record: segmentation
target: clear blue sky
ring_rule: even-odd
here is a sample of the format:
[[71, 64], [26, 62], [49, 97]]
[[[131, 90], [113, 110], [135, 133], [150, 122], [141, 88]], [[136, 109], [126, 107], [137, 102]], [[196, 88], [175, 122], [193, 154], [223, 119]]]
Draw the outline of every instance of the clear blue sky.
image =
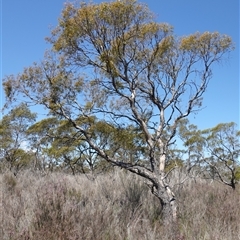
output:
[[[202, 129], [212, 127], [221, 122], [228, 122], [233, 121], [239, 123], [239, 21], [239, 0], [146, 0], [140, 1], [146, 3], [155, 14], [159, 22], [166, 22], [170, 24], [174, 27], [176, 35], [188, 35], [197, 31], [201, 32], [208, 31], [217, 31], [221, 33], [231, 35], [236, 47], [235, 51], [231, 53], [230, 58], [214, 68], [214, 76], [204, 97], [204, 109], [196, 115], [192, 116], [190, 121], [198, 126]], [[44, 40], [45, 36], [50, 36], [51, 27], [56, 26], [58, 18], [64, 6], [64, 0], [1, 0], [1, 46], [0, 50], [1, 64], [1, 78], [10, 74], [16, 74], [22, 71], [24, 67], [30, 66], [34, 61], [38, 61], [42, 59], [45, 50], [50, 47]], [[4, 98], [2, 88], [0, 88], [1, 100], [3, 104]], [[102, 2], [98, 0], [96, 2]]]

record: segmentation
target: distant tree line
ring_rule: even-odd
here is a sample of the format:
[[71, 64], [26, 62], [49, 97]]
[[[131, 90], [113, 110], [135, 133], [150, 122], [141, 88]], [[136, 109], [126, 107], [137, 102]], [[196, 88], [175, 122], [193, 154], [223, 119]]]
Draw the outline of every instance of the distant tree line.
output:
[[[84, 137], [75, 129], [69, 121], [55, 117], [49, 117], [36, 122], [37, 114], [32, 112], [25, 104], [21, 104], [2, 117], [0, 124], [0, 167], [2, 172], [9, 168], [16, 176], [22, 169], [31, 169], [35, 171], [61, 171], [73, 174], [79, 174], [90, 173], [93, 175], [113, 170], [114, 165], [104, 161], [97, 151], [84, 141]], [[237, 183], [240, 179], [240, 164], [239, 160], [240, 148], [239, 138], [240, 134], [236, 123], [232, 122], [228, 123], [221, 123], [214, 127], [203, 130], [199, 130], [196, 125], [190, 124], [188, 120], [179, 122], [178, 129], [178, 134], [180, 146], [175, 145], [170, 148], [166, 164], [166, 171], [177, 169], [184, 170], [191, 177], [197, 177], [210, 179], [219, 181], [235, 189]], [[82, 126], [87, 125], [91, 126], [89, 133], [108, 154], [122, 161], [133, 164], [137, 163], [149, 168], [149, 162], [146, 160], [147, 146], [144, 141], [144, 137], [139, 129], [133, 126], [121, 127], [117, 127], [94, 117], [89, 117], [78, 118], [78, 124]]]
[[[6, 107], [11, 110], [1, 121], [1, 167], [7, 167], [17, 174], [19, 170], [28, 167], [42, 171], [68, 171], [73, 174], [82, 173], [90, 173], [95, 174], [118, 167], [142, 177], [158, 200], [162, 208], [162, 220], [167, 223], [177, 223], [177, 203], [173, 188], [175, 183], [171, 183], [171, 174], [178, 168], [186, 169], [190, 176], [203, 176], [220, 181], [234, 188], [239, 177], [239, 134], [234, 123], [220, 124], [214, 128], [203, 131], [185, 121], [194, 112], [201, 110], [203, 97], [213, 73], [213, 66], [224, 58], [233, 48], [232, 40], [229, 36], [215, 32], [196, 33], [181, 37], [175, 35], [171, 25], [164, 23], [158, 23], [148, 8], [134, 0], [123, 0], [97, 4], [91, 3], [67, 4], [63, 10], [58, 25], [47, 40], [53, 48], [46, 52], [42, 61], [24, 69], [22, 74], [6, 76], [3, 80], [6, 99]], [[48, 118], [35, 122], [36, 115], [30, 112], [28, 105], [40, 105], [46, 109]], [[178, 134], [184, 145], [183, 150], [174, 144]], [[24, 103], [17, 106], [19, 101]]]

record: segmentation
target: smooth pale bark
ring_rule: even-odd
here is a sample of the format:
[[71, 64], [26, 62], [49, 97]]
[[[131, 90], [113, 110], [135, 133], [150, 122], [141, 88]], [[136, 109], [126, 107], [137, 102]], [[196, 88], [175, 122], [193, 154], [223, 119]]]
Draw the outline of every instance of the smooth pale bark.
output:
[[[67, 4], [59, 21], [59, 25], [52, 33], [52, 37], [48, 39], [54, 49], [41, 64], [25, 69], [23, 74], [16, 77], [7, 77], [4, 81], [5, 92], [10, 102], [14, 100], [15, 95], [19, 93], [31, 100], [35, 104], [42, 104], [53, 114], [66, 119], [75, 127], [86, 142], [105, 160], [112, 165], [123, 168], [142, 177], [150, 183], [154, 195], [160, 200], [162, 207], [162, 214], [164, 221], [176, 221], [176, 213], [177, 205], [172, 188], [168, 184], [167, 178], [170, 177], [165, 167], [169, 147], [173, 142], [178, 124], [182, 119], [186, 118], [194, 111], [201, 110], [202, 98], [212, 74], [211, 65], [221, 60], [223, 55], [232, 49], [232, 42], [230, 37], [216, 33], [198, 33], [183, 37], [175, 37], [171, 26], [155, 22], [150, 11], [143, 5], [139, 4], [134, 0], [126, 0], [100, 4], [84, 3], [77, 7], [71, 4]], [[93, 138], [91, 130], [91, 123], [83, 123], [79, 125], [77, 119], [81, 116], [85, 118], [92, 117], [100, 118], [104, 116], [101, 120], [108, 119], [113, 126], [134, 126], [141, 131], [144, 143], [148, 148], [142, 159], [138, 159], [133, 163], [112, 157], [108, 153], [109, 149], [103, 147]]]
[[156, 196], [160, 201], [162, 209], [162, 221], [165, 223], [173, 223], [177, 221], [177, 204], [174, 193], [173, 192], [171, 188], [167, 183], [166, 185], [165, 179], [160, 179], [158, 183], [157, 190], [155, 194]]
[[177, 220], [177, 204], [173, 193], [169, 186], [165, 186], [163, 191], [160, 190], [160, 194], [162, 201], [162, 218], [164, 222], [176, 222]]

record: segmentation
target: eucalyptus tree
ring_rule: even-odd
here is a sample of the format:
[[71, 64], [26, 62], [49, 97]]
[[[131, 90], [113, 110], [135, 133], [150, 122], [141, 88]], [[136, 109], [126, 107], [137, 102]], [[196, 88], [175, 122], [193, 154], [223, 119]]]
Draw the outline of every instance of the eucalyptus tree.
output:
[[210, 177], [229, 186], [233, 189], [237, 188], [236, 187], [236, 183], [240, 180], [240, 141], [239, 143], [240, 132], [237, 128], [237, 124], [233, 122], [228, 123], [221, 123], [214, 127], [206, 130], [202, 131], [205, 141], [206, 149], [208, 152], [208, 158], [205, 158], [205, 161], [211, 169], [210, 173]]
[[36, 118], [36, 114], [31, 112], [27, 106], [23, 103], [14, 108], [4, 116], [0, 122], [0, 155], [1, 163], [2, 167], [7, 167], [16, 174], [22, 168], [28, 166], [33, 158], [33, 156], [30, 151], [28, 143], [27, 134], [26, 132], [29, 126], [34, 122]]
[[82, 156], [83, 148], [85, 149], [84, 144], [78, 134], [76, 130], [69, 121], [62, 119], [58, 119], [55, 117], [50, 117], [48, 118], [42, 119], [31, 126], [27, 129], [28, 139], [31, 146], [33, 152], [35, 153], [37, 169], [44, 170], [53, 171], [57, 169], [65, 170], [70, 169], [73, 174], [74, 174], [78, 171], [77, 166], [83, 169], [83, 164], [85, 157]]
[[205, 145], [205, 140], [201, 130], [195, 125], [190, 123], [187, 118], [182, 120], [183, 121], [179, 121], [178, 132], [178, 134], [183, 144], [185, 155], [185, 168], [188, 175], [189, 176], [194, 178], [200, 176], [201, 176], [204, 171], [205, 160], [204, 160], [206, 156]]
[[235, 189], [237, 183], [240, 179], [240, 144], [239, 140], [240, 132], [237, 128], [237, 124], [233, 122], [227, 123], [220, 123], [216, 126], [208, 129], [203, 130], [199, 130], [196, 125], [191, 124], [187, 121], [182, 121], [179, 127], [179, 133], [182, 140], [187, 150], [187, 168], [190, 174], [191, 169], [195, 174], [191, 176], [198, 177], [196, 176], [207, 179], [215, 180], [229, 186], [233, 189]]
[[35, 170], [45, 171], [46, 170], [53, 169], [56, 164], [56, 161], [50, 156], [49, 152], [53, 142], [56, 135], [55, 134], [56, 130], [59, 125], [60, 124], [58, 119], [55, 116], [43, 119], [35, 123], [30, 126], [29, 127], [26, 132], [28, 137], [28, 141], [35, 156]]
[[[96, 174], [111, 168], [111, 164], [103, 163], [103, 159], [99, 155], [97, 151], [90, 146], [80, 132], [67, 120], [62, 119], [60, 120], [55, 117], [51, 117], [40, 120], [29, 127], [26, 132], [28, 137], [28, 142], [35, 156], [35, 165], [37, 169], [49, 169], [53, 171], [55, 169], [70, 170], [75, 176], [75, 173], [89, 173]], [[118, 128], [103, 121], [96, 121], [96, 118], [92, 117], [80, 117], [76, 119], [77, 123], [82, 126], [87, 124], [91, 125], [89, 132], [94, 140], [97, 141], [99, 146], [113, 156], [117, 154], [118, 158], [125, 159], [125, 161], [140, 161], [145, 149], [142, 137], [138, 130], [131, 127], [125, 128]]]
[[[89, 145], [93, 149], [106, 161], [111, 164], [125, 169], [144, 178], [151, 187], [152, 192], [160, 201], [164, 221], [176, 221], [177, 215], [177, 207], [176, 198], [167, 180], [169, 176], [166, 170], [166, 163], [169, 152], [169, 147], [173, 144], [178, 122], [200, 108], [203, 95], [212, 76], [212, 65], [222, 59], [223, 55], [229, 52], [232, 48], [232, 42], [230, 37], [214, 32], [195, 33], [191, 35], [182, 37], [176, 37], [171, 26], [165, 23], [158, 23], [146, 6], [134, 0], [125, 0], [121, 1], [105, 2], [99, 4], [89, 3], [81, 3], [77, 5], [69, 3], [63, 10], [58, 25], [47, 40], [53, 45], [53, 50], [48, 52], [43, 61], [25, 69], [21, 75], [6, 77], [4, 81], [5, 91], [9, 101], [21, 94], [27, 97], [30, 102], [43, 105], [53, 114], [69, 121]], [[119, 158], [117, 149], [113, 156], [91, 133], [91, 123], [79, 124], [77, 120], [81, 117], [88, 118], [94, 116], [99, 122], [104, 121], [117, 128], [125, 128], [132, 126], [140, 131], [148, 148], [144, 155], [144, 161], [125, 161], [125, 158]]]

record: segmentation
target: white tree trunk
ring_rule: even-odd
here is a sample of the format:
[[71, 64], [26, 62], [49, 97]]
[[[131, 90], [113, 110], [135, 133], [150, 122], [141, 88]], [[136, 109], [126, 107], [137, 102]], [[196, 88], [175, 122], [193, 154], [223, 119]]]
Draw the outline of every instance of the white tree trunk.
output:
[[161, 203], [162, 209], [162, 219], [164, 223], [175, 223], [177, 220], [177, 205], [175, 197], [173, 192], [169, 186], [165, 184], [163, 180], [160, 180], [157, 193], [157, 197], [158, 197]]

